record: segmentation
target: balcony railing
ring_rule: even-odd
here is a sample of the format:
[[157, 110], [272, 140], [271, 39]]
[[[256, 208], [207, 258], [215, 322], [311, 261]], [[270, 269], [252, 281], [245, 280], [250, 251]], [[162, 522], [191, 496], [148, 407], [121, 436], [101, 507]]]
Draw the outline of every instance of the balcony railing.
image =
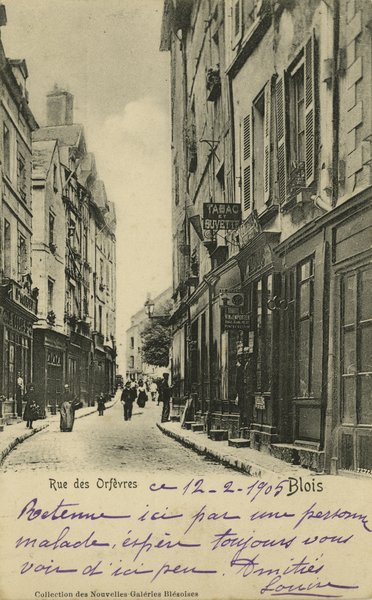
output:
[[293, 196], [306, 187], [305, 165], [306, 164], [302, 161], [292, 165], [292, 168], [290, 172], [288, 180], [287, 187], [288, 196], [291, 197]]

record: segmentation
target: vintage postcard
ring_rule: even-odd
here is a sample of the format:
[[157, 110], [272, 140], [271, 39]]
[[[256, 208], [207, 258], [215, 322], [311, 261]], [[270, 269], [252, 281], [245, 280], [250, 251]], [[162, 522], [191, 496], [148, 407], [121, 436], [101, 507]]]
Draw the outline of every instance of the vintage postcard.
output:
[[368, 0], [3, 0], [0, 11], [0, 600], [105, 599], [141, 599], [254, 600], [318, 598], [372, 599], [372, 499], [372, 3]]

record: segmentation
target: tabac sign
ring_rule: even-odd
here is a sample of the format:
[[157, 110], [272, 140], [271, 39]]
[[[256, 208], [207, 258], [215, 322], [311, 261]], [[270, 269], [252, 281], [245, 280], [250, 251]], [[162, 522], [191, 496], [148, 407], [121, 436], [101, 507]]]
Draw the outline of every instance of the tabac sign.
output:
[[203, 203], [203, 224], [204, 230], [210, 230], [214, 231], [223, 230], [234, 230], [238, 228], [241, 223], [241, 205], [234, 203]]

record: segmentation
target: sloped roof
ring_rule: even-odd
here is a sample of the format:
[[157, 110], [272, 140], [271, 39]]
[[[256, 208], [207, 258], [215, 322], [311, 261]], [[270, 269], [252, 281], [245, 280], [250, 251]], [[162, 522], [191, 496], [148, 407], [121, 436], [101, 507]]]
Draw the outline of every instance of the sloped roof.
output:
[[55, 140], [50, 141], [37, 141], [33, 142], [32, 149], [32, 160], [33, 176], [42, 176], [46, 178], [50, 167], [56, 144]]
[[107, 211], [109, 207], [108, 208], [108, 203], [107, 196], [104, 184], [102, 180], [96, 180], [94, 184], [92, 192], [93, 198], [93, 200], [97, 206], [101, 209], [105, 209]]
[[9, 64], [13, 67], [18, 67], [21, 69], [22, 73], [25, 78], [28, 78], [29, 73], [28, 72], [27, 64], [25, 59], [12, 59], [8, 58]]
[[106, 212], [105, 219], [107, 225], [113, 233], [115, 232], [117, 221], [116, 216], [116, 212], [114, 203], [110, 201], [107, 201], [108, 206], [109, 210], [107, 214]]
[[80, 163], [80, 166], [83, 171], [89, 171], [94, 170], [96, 173], [96, 165], [95, 156], [92, 152], [88, 152], [84, 157]]
[[33, 140], [38, 141], [45, 141], [58, 140], [62, 146], [77, 146], [83, 131], [83, 126], [80, 124], [73, 124], [71, 125], [49, 126], [39, 128], [33, 134]]
[[85, 186], [90, 178], [90, 183], [96, 179], [97, 175], [97, 170], [96, 165], [95, 156], [92, 152], [88, 152], [83, 158], [80, 163], [80, 174], [79, 179]]

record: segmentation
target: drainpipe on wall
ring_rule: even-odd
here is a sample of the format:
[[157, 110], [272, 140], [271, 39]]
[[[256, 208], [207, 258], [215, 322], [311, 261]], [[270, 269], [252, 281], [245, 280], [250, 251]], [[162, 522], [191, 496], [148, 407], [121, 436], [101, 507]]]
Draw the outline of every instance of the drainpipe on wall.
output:
[[213, 283], [209, 283], [207, 280], [208, 286], [208, 309], [209, 317], [208, 315], [209, 323], [209, 347], [208, 351], [209, 365], [209, 401], [207, 407], [207, 418], [206, 422], [207, 428], [207, 433], [208, 437], [211, 427], [211, 413], [212, 391], [213, 360]]
[[213, 352], [213, 294], [215, 286], [219, 278], [215, 275], [207, 274], [204, 279], [208, 286], [208, 316], [209, 322], [208, 333], [209, 331], [208, 340], [208, 356], [209, 378], [209, 401], [207, 407], [206, 423], [207, 427], [208, 436], [211, 428], [211, 421], [212, 413], [211, 409], [212, 395], [212, 386], [213, 364], [214, 359]]
[[[337, 474], [337, 457], [332, 456], [333, 452], [333, 448], [337, 448], [337, 443], [333, 440], [335, 396], [335, 370], [337, 367], [335, 353], [336, 333], [337, 322], [335, 315], [337, 296], [337, 282], [328, 268], [329, 284], [329, 296], [328, 305], [329, 309], [328, 332], [328, 352], [327, 369], [326, 392], [327, 396], [326, 401], [325, 434], [325, 468], [333, 474]], [[333, 95], [332, 102], [332, 130], [333, 134], [332, 151], [332, 207], [335, 207], [337, 203], [339, 190], [339, 116], [340, 112], [339, 105], [339, 68], [340, 32], [340, 6], [337, 0], [333, 4], [333, 82], [332, 91]], [[332, 249], [328, 253], [328, 264], [330, 267], [331, 255]], [[327, 451], [327, 443], [330, 447], [330, 452]]]
[[[188, 122], [188, 91], [187, 62], [186, 39], [186, 30], [182, 28], [180, 43], [182, 59], [182, 78], [183, 86], [182, 90], [183, 98], [183, 159], [183, 172], [184, 188], [186, 192], [184, 201], [185, 227], [184, 235], [185, 237], [185, 244], [188, 244], [190, 239], [190, 225], [187, 211], [187, 207], [189, 195], [188, 164], [188, 148], [186, 139], [186, 135]], [[186, 342], [185, 346], [186, 350], [185, 379], [187, 389], [184, 389], [185, 395], [191, 398], [191, 382], [190, 345]], [[190, 306], [187, 306], [187, 338], [190, 334], [191, 322]], [[191, 293], [188, 287], [188, 295]], [[179, 39], [177, 35], [175, 36]]]
[[333, 138], [332, 151], [332, 207], [336, 206], [338, 198], [339, 186], [339, 116], [340, 112], [339, 105], [339, 70], [340, 66], [339, 62], [340, 38], [340, 6], [337, 0], [333, 4], [333, 82], [332, 91], [333, 95], [332, 104], [332, 125]]

